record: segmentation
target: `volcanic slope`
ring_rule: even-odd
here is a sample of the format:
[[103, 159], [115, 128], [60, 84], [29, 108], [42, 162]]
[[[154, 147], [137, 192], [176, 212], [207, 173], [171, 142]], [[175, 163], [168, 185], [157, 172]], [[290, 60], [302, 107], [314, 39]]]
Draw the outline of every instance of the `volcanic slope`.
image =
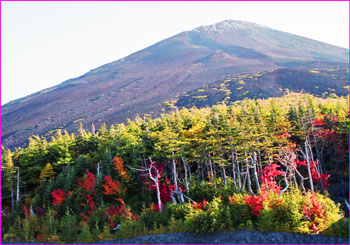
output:
[[108, 124], [123, 122], [128, 118], [132, 118], [137, 114], [159, 114], [164, 101], [171, 100], [185, 92], [191, 91], [220, 80], [222, 76], [239, 74], [252, 73], [281, 68], [332, 68], [349, 67], [348, 58], [349, 50], [273, 29], [253, 23], [242, 21], [227, 20], [216, 24], [200, 27], [180, 33], [121, 59], [94, 69], [79, 77], [68, 80], [58, 85], [8, 103], [2, 106], [2, 145], [12, 148], [24, 144], [29, 136], [36, 134], [43, 135], [55, 129], [60, 128], [73, 132], [81, 121], [85, 127], [94, 123], [98, 127], [104, 122]]
[[258, 72], [250, 74], [230, 75], [226, 76], [221, 80], [210, 85], [206, 85], [198, 89], [182, 95], [175, 99], [164, 103], [165, 108], [185, 107], [189, 108], [194, 106], [199, 107], [211, 106], [218, 103], [225, 102], [231, 102], [248, 98], [252, 99], [273, 97], [277, 97], [289, 92], [305, 92], [317, 96], [346, 96], [349, 92], [349, 68], [323, 69], [299, 69], [281, 68], [275, 70]]

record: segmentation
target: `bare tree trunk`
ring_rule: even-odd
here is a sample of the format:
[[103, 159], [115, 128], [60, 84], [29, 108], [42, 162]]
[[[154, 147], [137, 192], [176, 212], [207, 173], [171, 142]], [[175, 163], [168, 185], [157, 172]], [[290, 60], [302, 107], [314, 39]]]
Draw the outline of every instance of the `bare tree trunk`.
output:
[[156, 186], [157, 198], [159, 210], [161, 213], [162, 209], [162, 204], [160, 194], [160, 192], [158, 179], [157, 177]]
[[244, 178], [242, 186], [244, 188], [242, 190], [244, 191], [246, 189], [245, 186], [247, 181], [247, 177], [248, 175], [247, 171], [245, 172], [243, 172], [243, 165], [242, 168], [242, 174], [244, 174]]
[[254, 195], [254, 193], [251, 187], [251, 182], [250, 178], [249, 165], [247, 159], [246, 161], [247, 177], [247, 184], [248, 192], [252, 195]]
[[237, 184], [236, 181], [236, 168], [234, 159], [234, 155], [232, 147], [232, 142], [231, 144], [231, 157], [232, 169], [232, 173], [234, 185], [236, 190], [238, 190]]
[[205, 181], [205, 173], [204, 172], [206, 167], [207, 169], [207, 161], [205, 161], [205, 166], [201, 166], [201, 172], [200, 170], [201, 176], [201, 181], [200, 184], [204, 179]]
[[177, 204], [177, 202], [174, 196], [174, 191], [171, 191], [171, 195], [170, 196], [173, 202], [173, 203]]
[[311, 172], [310, 161], [309, 152], [308, 148], [307, 141], [305, 141], [305, 150], [307, 165], [308, 173], [309, 177], [309, 181], [310, 185], [311, 193], [314, 193], [314, 189], [312, 177]]
[[287, 176], [287, 170], [289, 169], [287, 169], [284, 176], [285, 184], [286, 182], [286, 187], [284, 189], [280, 190], [279, 196], [280, 198], [282, 194], [286, 191], [289, 186], [286, 176]]
[[303, 192], [306, 193], [306, 190], [304, 186], [304, 178], [296, 168], [295, 171], [298, 175], [300, 178], [300, 186]]
[[262, 166], [261, 161], [262, 163], [261, 157], [261, 153], [262, 152], [258, 151], [258, 171], [260, 172], [262, 170]]
[[177, 177], [176, 164], [174, 154], [174, 152], [172, 152], [173, 168], [173, 176], [174, 180], [175, 190], [178, 191]]
[[260, 193], [260, 187], [258, 178], [257, 173], [256, 167], [257, 163], [256, 165], [257, 160], [256, 153], [255, 151], [253, 154], [253, 173], [254, 179], [256, 183], [256, 188], [258, 193]]
[[100, 174], [100, 162], [98, 162], [97, 169], [97, 178]]
[[185, 182], [186, 192], [189, 193], [189, 184], [187, 170], [187, 165], [183, 156], [181, 158], [183, 162], [184, 166], [185, 174]]
[[237, 170], [238, 186], [238, 190], [240, 194], [242, 191], [241, 176], [240, 166], [237, 156], [237, 151], [236, 153], [236, 158]]
[[17, 191], [16, 204], [18, 207], [20, 199], [19, 196], [20, 182], [20, 176], [19, 178], [20, 174], [20, 168], [17, 168]]
[[[159, 210], [161, 212], [163, 208], [162, 205], [160, 194], [159, 181], [159, 173], [158, 169], [156, 169], [153, 165], [154, 162], [153, 162], [150, 157], [150, 162], [151, 164], [149, 168], [148, 169], [149, 174], [150, 178], [155, 184], [156, 188], [157, 198]], [[152, 174], [152, 169], [153, 167], [156, 172], [156, 177], [153, 177]]]
[[209, 159], [209, 164], [211, 176], [211, 181], [215, 180], [214, 179], [214, 174], [213, 170], [212, 163], [211, 159]]
[[295, 170], [293, 176], [293, 181], [296, 189], [297, 187], [298, 189], [298, 185], [296, 179], [296, 175]]
[[222, 173], [224, 181], [224, 184], [226, 187], [227, 183], [225, 170], [225, 168], [223, 165], [222, 167]]
[[201, 181], [203, 177], [202, 178], [201, 164], [199, 163], [197, 163], [197, 182], [200, 183], [199, 181]]
[[11, 208], [13, 212], [14, 210], [14, 193], [12, 181], [11, 182], [11, 191], [10, 189], [11, 193]]
[[[319, 149], [318, 142], [317, 137], [316, 139], [315, 129], [313, 125], [311, 116], [310, 114], [310, 122], [311, 126], [312, 134], [315, 144], [316, 153], [319, 160], [319, 169], [320, 167], [319, 172], [322, 173], [323, 173], [322, 166], [322, 158], [321, 154], [322, 155]], [[310, 109], [309, 112], [311, 114]]]

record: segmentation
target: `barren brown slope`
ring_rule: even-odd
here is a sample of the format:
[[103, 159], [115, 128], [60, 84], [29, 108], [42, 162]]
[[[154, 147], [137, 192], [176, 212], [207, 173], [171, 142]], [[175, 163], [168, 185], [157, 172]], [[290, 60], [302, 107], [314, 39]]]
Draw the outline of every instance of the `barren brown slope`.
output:
[[124, 58], [92, 70], [80, 77], [66, 81], [56, 86], [14, 101], [2, 106], [2, 144], [7, 147], [19, 146], [26, 142], [27, 138], [34, 134], [44, 135], [51, 130], [61, 127], [71, 132], [77, 128], [79, 119], [86, 126], [94, 123], [97, 127], [104, 122], [108, 124], [123, 122], [127, 118], [131, 118], [137, 114], [148, 113], [159, 115], [161, 108], [161, 103], [185, 92], [191, 91], [219, 80], [224, 76], [229, 74], [248, 73], [287, 67], [348, 67], [348, 49], [341, 48], [247, 22], [237, 21], [224, 21], [214, 25], [200, 27], [191, 31], [183, 32]]

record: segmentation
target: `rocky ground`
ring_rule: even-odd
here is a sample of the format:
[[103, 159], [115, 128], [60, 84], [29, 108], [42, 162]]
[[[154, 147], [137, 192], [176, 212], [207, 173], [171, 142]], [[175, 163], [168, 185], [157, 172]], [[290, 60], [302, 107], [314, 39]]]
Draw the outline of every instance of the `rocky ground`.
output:
[[319, 235], [307, 235], [282, 232], [271, 232], [251, 231], [235, 230], [237, 231], [199, 235], [195, 235], [191, 233], [173, 233], [154, 235], [145, 236], [126, 239], [121, 239], [99, 242], [99, 244], [349, 244], [349, 238], [334, 237]]

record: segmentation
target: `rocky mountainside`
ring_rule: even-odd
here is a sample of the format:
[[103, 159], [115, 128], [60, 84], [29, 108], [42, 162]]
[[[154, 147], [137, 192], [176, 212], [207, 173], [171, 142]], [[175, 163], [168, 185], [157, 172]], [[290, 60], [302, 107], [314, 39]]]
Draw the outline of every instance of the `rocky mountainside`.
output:
[[325, 97], [328, 96], [346, 96], [349, 92], [349, 68], [324, 69], [301, 69], [281, 68], [279, 69], [259, 72], [257, 73], [227, 76], [221, 80], [210, 85], [205, 86], [180, 96], [174, 100], [165, 102], [164, 105], [168, 108], [181, 107], [185, 107], [189, 108], [193, 106], [199, 107], [210, 106], [222, 102], [231, 102], [248, 98], [252, 99], [273, 97], [277, 97], [289, 92], [305, 92], [313, 95]]
[[[349, 50], [244, 21], [237, 21], [227, 20], [216, 24], [202, 27], [180, 33], [121, 59], [94, 69], [79, 77], [68, 80], [58, 85], [17, 100], [8, 103], [2, 107], [2, 145], [12, 148], [24, 144], [29, 136], [36, 134], [44, 135], [57, 128], [64, 128], [71, 132], [75, 130], [80, 122], [85, 126], [90, 126], [93, 122], [97, 127], [104, 122], [108, 124], [123, 122], [128, 118], [132, 118], [137, 114], [160, 114], [163, 103], [183, 94], [216, 82], [229, 75], [245, 74], [285, 68], [310, 69], [319, 68], [349, 68], [348, 58]], [[277, 86], [271, 90], [281, 88]]]

